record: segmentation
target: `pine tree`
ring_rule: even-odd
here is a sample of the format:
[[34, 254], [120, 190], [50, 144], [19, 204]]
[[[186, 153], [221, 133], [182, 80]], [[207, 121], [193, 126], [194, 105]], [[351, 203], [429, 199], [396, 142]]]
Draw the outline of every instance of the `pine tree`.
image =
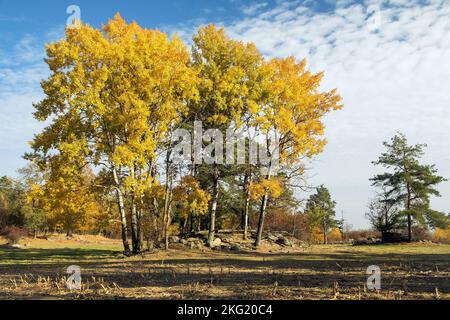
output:
[[406, 137], [403, 133], [398, 133], [388, 142], [383, 143], [387, 150], [372, 164], [381, 166], [391, 170], [382, 174], [375, 175], [371, 180], [374, 186], [386, 188], [387, 192], [387, 196], [395, 200], [396, 203], [403, 204], [404, 210], [401, 212], [407, 217], [408, 241], [412, 242], [412, 227], [415, 221], [426, 226], [436, 227], [441, 226], [446, 221], [443, 214], [430, 209], [430, 196], [441, 196], [435, 186], [447, 180], [437, 174], [437, 170], [434, 165], [424, 165], [419, 162], [420, 158], [424, 155], [425, 144], [409, 145]]
[[323, 243], [326, 244], [328, 243], [328, 232], [333, 228], [338, 226], [338, 220], [335, 219], [336, 212], [335, 211], [336, 202], [332, 200], [329, 190], [323, 185], [316, 189], [316, 193], [311, 195], [307, 201], [305, 210], [306, 214], [309, 224], [313, 227], [318, 227], [322, 229], [323, 235]]

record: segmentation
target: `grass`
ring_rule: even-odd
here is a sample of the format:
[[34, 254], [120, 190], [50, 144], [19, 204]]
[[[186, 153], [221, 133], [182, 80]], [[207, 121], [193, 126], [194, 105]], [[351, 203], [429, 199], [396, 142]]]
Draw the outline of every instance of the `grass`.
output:
[[[284, 250], [275, 252], [257, 251], [234, 253], [208, 250], [197, 251], [176, 247], [166, 252], [162, 251], [137, 257], [125, 258], [120, 253], [121, 247], [118, 241], [41, 241], [32, 241], [26, 248], [16, 249], [4, 245], [0, 247], [0, 299], [209, 299], [213, 298], [234, 299], [450, 299], [450, 246], [423, 244], [362, 246], [334, 245]], [[66, 288], [66, 270], [69, 265], [81, 266], [83, 283], [82, 290], [72, 292]], [[382, 289], [378, 292], [368, 291], [365, 286], [367, 277], [366, 270], [369, 265], [379, 265], [382, 273]]]

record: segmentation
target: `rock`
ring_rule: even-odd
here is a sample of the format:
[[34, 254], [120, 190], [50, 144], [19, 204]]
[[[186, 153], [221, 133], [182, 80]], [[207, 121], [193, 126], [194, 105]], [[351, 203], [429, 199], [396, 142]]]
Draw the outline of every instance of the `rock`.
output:
[[219, 238], [215, 238], [212, 242], [210, 246], [212, 247], [210, 248], [220, 247], [222, 243], [222, 240]]
[[230, 251], [239, 252], [241, 251], [241, 247], [239, 245], [235, 244], [234, 244], [230, 246]]
[[169, 242], [172, 243], [178, 243], [180, 242], [180, 238], [177, 236], [170, 236], [169, 238]]
[[148, 241], [147, 243], [147, 247], [149, 251], [151, 251], [155, 249], [155, 245], [153, 241]]
[[207, 240], [208, 238], [208, 237], [207, 233], [199, 233], [195, 236], [198, 237], [195, 239]]
[[199, 249], [203, 249], [204, 246], [202, 241], [197, 241], [199, 242], [195, 242], [195, 247], [193, 248]]
[[269, 241], [276, 242], [278, 240], [278, 236], [274, 235], [269, 233], [266, 237]]
[[291, 241], [287, 238], [283, 236], [279, 236], [277, 240], [276, 241], [277, 244], [284, 246], [292, 246], [292, 245]]
[[188, 243], [189, 250], [190, 249], [192, 250], [196, 248], [196, 243], [192, 241]]
[[352, 242], [354, 246], [367, 245], [371, 245], [381, 243], [381, 240], [379, 239], [374, 238], [371, 238], [367, 239], [358, 239]]
[[190, 249], [192, 250], [195, 249], [202, 249], [204, 246], [204, 244], [202, 240], [195, 238], [190, 238], [186, 240], [183, 239], [179, 241], [186, 246]]
[[306, 248], [310, 247], [310, 244], [308, 242], [300, 240], [297, 241], [297, 246], [300, 246], [302, 248]]
[[157, 244], [156, 243], [155, 248], [164, 249], [165, 248], [165, 244], [166, 243], [162, 242]]
[[233, 241], [233, 237], [225, 236], [221, 235], [220, 238], [222, 241], [222, 243], [230, 243], [230, 241]]

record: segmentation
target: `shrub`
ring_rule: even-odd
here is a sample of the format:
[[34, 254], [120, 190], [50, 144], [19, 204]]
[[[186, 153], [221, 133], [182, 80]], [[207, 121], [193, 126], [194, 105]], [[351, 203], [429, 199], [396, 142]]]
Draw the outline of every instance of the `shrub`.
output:
[[441, 243], [450, 244], [450, 230], [449, 228], [445, 229], [436, 228], [433, 234], [432, 239], [434, 242]]
[[4, 228], [3, 228], [0, 233], [4, 238], [8, 240], [9, 244], [17, 244], [22, 238], [27, 236], [28, 234], [28, 230], [21, 228], [13, 226], [8, 226]]
[[[413, 227], [412, 230], [412, 237], [413, 241], [431, 241], [432, 239], [432, 235], [429, 230], [426, 229], [421, 227]], [[408, 234], [408, 230], [406, 229], [402, 231], [403, 236], [407, 237]]]
[[342, 234], [339, 228], [333, 228], [328, 234], [328, 242], [331, 243], [338, 243], [342, 242]]
[[381, 233], [377, 231], [371, 230], [355, 230], [353, 231], [349, 231], [346, 235], [349, 239], [358, 240], [364, 240], [372, 238], [381, 238]]
[[[288, 213], [283, 210], [272, 210], [267, 213], [265, 224], [265, 230], [268, 232], [280, 232], [282, 231], [287, 232], [291, 235], [300, 240], [306, 241], [310, 241], [310, 235], [307, 229], [305, 218], [302, 214], [296, 214]], [[256, 218], [252, 225], [256, 226], [258, 222]]]

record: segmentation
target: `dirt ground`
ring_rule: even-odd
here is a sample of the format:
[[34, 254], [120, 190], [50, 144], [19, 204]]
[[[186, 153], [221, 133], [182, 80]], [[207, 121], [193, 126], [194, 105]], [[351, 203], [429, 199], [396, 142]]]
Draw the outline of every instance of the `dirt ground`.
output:
[[[313, 246], [305, 248], [285, 248], [266, 245], [260, 251], [250, 250], [238, 252], [214, 251], [206, 248], [201, 250], [189, 250], [180, 245], [174, 245], [170, 251], [158, 251], [131, 258], [123, 257], [119, 241], [92, 236], [80, 236], [68, 241], [63, 236], [46, 239], [24, 239], [18, 248], [12, 247], [0, 238], [0, 299], [223, 299], [425, 299], [450, 299], [450, 245], [420, 244], [358, 246], [343, 245]], [[69, 290], [66, 285], [67, 268], [74, 264], [81, 268], [82, 290]], [[366, 271], [372, 264], [381, 268], [381, 291], [369, 291], [366, 287], [367, 276]]]

